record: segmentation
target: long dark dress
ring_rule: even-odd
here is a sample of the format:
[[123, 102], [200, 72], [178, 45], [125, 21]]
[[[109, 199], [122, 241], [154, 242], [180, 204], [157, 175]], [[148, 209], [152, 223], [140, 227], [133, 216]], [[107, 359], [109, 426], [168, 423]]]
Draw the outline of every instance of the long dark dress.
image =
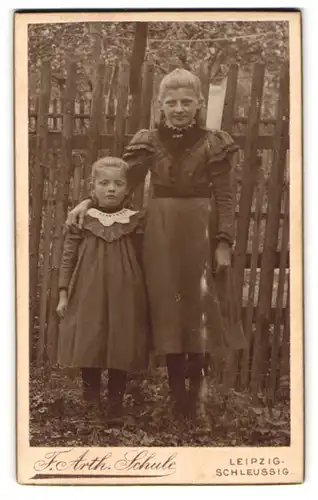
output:
[[[180, 353], [204, 353], [217, 354], [225, 352], [231, 341], [222, 312], [213, 272], [213, 251], [217, 240], [222, 239], [233, 243], [233, 223], [231, 173], [231, 157], [237, 146], [227, 133], [220, 131], [210, 131], [197, 126], [187, 132], [180, 142], [171, 140], [171, 132], [163, 127], [156, 131], [140, 130], [125, 150], [124, 158], [130, 165], [129, 177], [132, 187], [143, 181], [147, 172], [151, 171], [153, 195], [149, 203], [144, 242], [144, 265], [150, 305], [154, 347], [157, 354]], [[214, 204], [210, 197], [214, 194]], [[236, 343], [236, 347], [240, 347], [240, 342]]]
[[138, 240], [142, 233], [143, 222], [140, 215], [124, 209], [116, 214], [107, 214], [95, 209], [90, 209], [85, 217], [83, 230], [69, 233], [66, 237], [60, 269], [59, 287], [68, 289], [69, 302], [66, 314], [60, 325], [58, 352], [58, 362], [62, 365], [72, 367], [90, 367], [107, 368], [130, 371], [146, 369], [148, 361], [147, 354], [148, 330], [146, 297], [143, 274], [138, 257]]

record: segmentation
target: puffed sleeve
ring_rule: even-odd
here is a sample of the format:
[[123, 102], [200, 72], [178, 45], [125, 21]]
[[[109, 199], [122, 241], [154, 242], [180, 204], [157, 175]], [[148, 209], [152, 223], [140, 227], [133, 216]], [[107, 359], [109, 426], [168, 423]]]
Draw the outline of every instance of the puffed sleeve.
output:
[[78, 248], [81, 241], [83, 237], [83, 232], [76, 228], [70, 228], [68, 232], [65, 237], [62, 256], [60, 265], [59, 276], [59, 281], [58, 283], [59, 289], [68, 289], [69, 284], [76, 264], [78, 253]]
[[239, 148], [228, 133], [223, 131], [211, 131], [208, 138], [209, 148], [209, 155], [208, 166], [212, 189], [215, 201], [217, 216], [217, 231], [216, 238], [219, 240], [225, 240], [232, 246], [234, 238], [234, 217], [232, 171], [232, 163], [233, 155]]
[[123, 159], [129, 164], [128, 181], [131, 191], [138, 187], [144, 180], [150, 167], [151, 162], [155, 151], [155, 147], [151, 138], [151, 132], [145, 128], [137, 132], [125, 149]]

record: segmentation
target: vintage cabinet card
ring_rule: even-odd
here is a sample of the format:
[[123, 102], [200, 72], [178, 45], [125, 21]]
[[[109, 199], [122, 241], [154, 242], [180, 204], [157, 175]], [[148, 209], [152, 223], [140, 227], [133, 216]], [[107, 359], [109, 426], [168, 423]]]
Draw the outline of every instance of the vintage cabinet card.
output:
[[303, 330], [301, 88], [301, 16], [299, 12], [226, 11], [55, 13], [15, 13], [15, 116], [17, 305], [18, 481], [23, 484], [257, 484], [298, 483], [303, 481]]

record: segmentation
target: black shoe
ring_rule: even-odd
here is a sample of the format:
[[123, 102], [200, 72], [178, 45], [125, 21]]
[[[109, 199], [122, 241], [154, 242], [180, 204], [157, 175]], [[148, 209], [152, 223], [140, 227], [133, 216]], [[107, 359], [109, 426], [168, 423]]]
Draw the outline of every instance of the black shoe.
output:
[[90, 388], [84, 388], [83, 393], [83, 397], [85, 404], [85, 406], [89, 409], [94, 409], [94, 408], [99, 410], [101, 409], [101, 405], [100, 392], [92, 389]]

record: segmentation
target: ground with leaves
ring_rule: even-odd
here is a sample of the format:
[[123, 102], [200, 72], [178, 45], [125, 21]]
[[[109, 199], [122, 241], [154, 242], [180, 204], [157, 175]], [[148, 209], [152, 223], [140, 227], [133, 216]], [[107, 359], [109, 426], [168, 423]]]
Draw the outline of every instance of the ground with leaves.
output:
[[[223, 387], [217, 384], [208, 376], [205, 381], [199, 422], [195, 425], [175, 423], [171, 411], [166, 373], [164, 369], [157, 369], [141, 380], [131, 379], [128, 385], [125, 401], [125, 422], [122, 428], [107, 426], [106, 421], [95, 413], [87, 413], [81, 397], [81, 380], [77, 373], [66, 370], [41, 368], [32, 368], [30, 382], [30, 442], [31, 446], [170, 446], [288, 446], [290, 442], [290, 431], [289, 405], [283, 401], [278, 402], [270, 411], [263, 403], [260, 397], [258, 405], [253, 404], [249, 394], [230, 391], [225, 392]], [[106, 404], [107, 374], [103, 380], [103, 399]]]

